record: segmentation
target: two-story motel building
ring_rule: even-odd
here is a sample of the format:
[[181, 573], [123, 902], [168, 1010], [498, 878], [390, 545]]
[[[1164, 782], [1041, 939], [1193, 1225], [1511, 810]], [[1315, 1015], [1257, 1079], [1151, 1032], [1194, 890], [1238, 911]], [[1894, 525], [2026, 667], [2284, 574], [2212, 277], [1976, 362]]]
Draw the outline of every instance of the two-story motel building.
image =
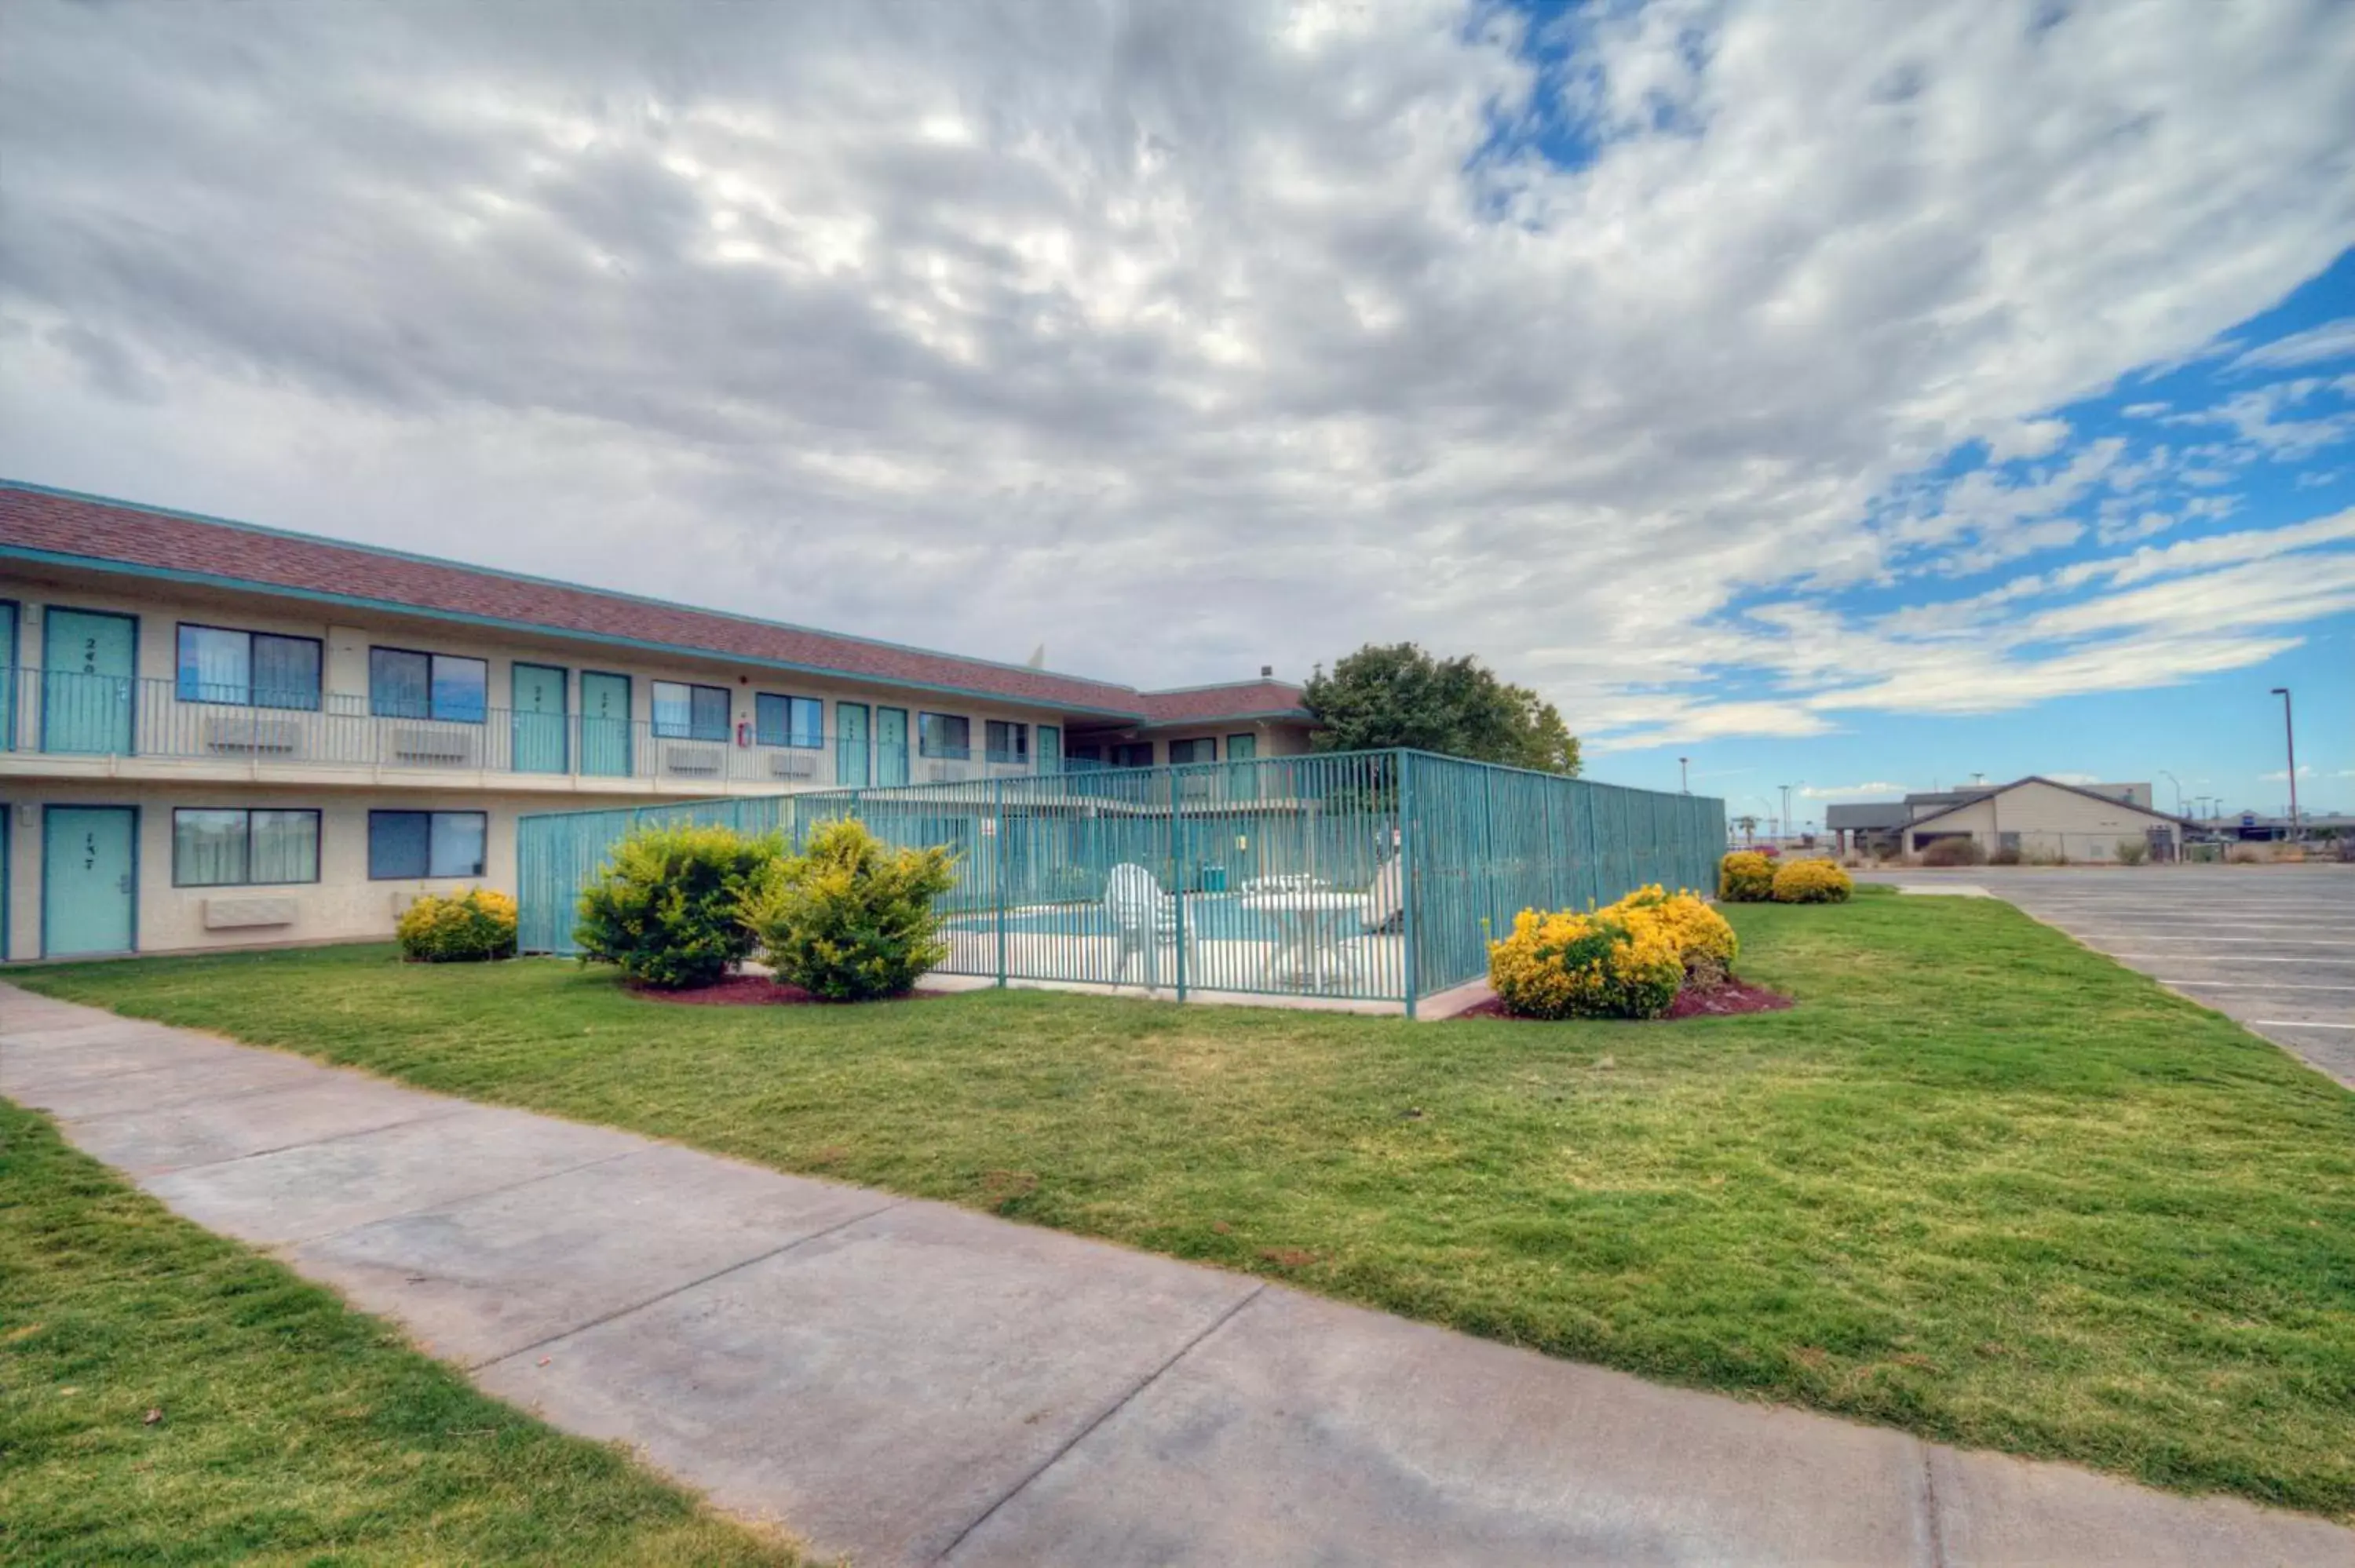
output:
[[1163, 692], [893, 644], [25, 483], [0, 481], [0, 956], [15, 959], [383, 938], [417, 895], [481, 885], [514, 891], [516, 819], [536, 810], [1292, 754], [1306, 749], [1311, 726], [1297, 688], [1269, 679]]

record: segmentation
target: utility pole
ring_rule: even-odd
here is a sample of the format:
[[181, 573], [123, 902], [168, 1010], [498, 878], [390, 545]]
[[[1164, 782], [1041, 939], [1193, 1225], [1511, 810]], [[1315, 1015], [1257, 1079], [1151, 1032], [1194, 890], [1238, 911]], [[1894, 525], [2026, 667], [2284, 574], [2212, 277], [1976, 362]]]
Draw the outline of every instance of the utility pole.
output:
[[1680, 793], [1689, 794], [1688, 770], [1689, 758], [1685, 757], [1678, 757], [1680, 775]]
[[1782, 809], [1780, 821], [1786, 835], [1790, 818], [1789, 798], [1792, 786], [1787, 783], [1777, 786], [1781, 792]]
[[2290, 689], [2286, 687], [2272, 688], [2272, 694], [2283, 699], [2287, 758], [2287, 774], [2289, 797], [2290, 837], [2294, 840], [2301, 836], [2296, 789], [2294, 726]]
[[2174, 787], [2176, 798], [2176, 815], [2179, 818], [2184, 815], [2184, 799], [2182, 788], [2179, 782], [2172, 773], [2165, 769], [2158, 769], [2158, 776], [2167, 778]]

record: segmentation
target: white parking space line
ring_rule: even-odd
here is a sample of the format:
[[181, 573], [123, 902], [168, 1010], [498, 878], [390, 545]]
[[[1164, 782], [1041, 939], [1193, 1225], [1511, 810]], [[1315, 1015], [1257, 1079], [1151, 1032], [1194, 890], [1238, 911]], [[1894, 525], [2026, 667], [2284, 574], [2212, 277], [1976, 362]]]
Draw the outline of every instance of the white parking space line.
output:
[[2250, 1022], [2258, 1027], [2305, 1029], [2332, 1029], [2355, 1030], [2355, 1022], [2328, 1022], [2311, 1021], [2251, 1020]]
[[[2255, 963], [2298, 964], [2311, 968], [2343, 961], [2326, 959], [2254, 955], [2235, 955], [2228, 959], [2222, 958], [2206, 961], [2234, 964]], [[2139, 953], [2110, 952], [2105, 955], [2123, 961], [2176, 962], [2199, 961], [2197, 956], [2179, 953]]]
[[2173, 986], [2260, 991], [2355, 991], [2355, 984], [2345, 985], [2304, 983], [2175, 979], [2160, 979], [2159, 983]]
[[2084, 940], [2132, 940], [2143, 942], [2180, 942], [2208, 945], [2236, 944], [2274, 946], [2355, 948], [2355, 940], [2296, 938], [2267, 938], [2249, 936], [2165, 935], [2142, 931], [2121, 932], [2072, 931]]

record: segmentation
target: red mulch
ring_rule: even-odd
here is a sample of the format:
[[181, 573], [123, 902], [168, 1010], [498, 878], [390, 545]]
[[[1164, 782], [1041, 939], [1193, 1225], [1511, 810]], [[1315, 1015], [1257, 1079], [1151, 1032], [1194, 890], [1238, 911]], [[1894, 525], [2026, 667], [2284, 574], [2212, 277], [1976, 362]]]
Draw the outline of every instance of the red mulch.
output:
[[[1688, 986], [1682, 987], [1671, 1007], [1660, 1022], [1696, 1017], [1725, 1016], [1785, 1010], [1795, 1006], [1794, 998], [1733, 978], [1712, 987]], [[1517, 1018], [1503, 1008], [1502, 1002], [1494, 997], [1455, 1016], [1459, 1018]]]
[[[632, 985], [631, 991], [650, 1000], [688, 1005], [844, 1005], [765, 976], [741, 974], [730, 976], [711, 985], [680, 991], [666, 991]], [[888, 1001], [932, 1000], [951, 992], [917, 991]]]

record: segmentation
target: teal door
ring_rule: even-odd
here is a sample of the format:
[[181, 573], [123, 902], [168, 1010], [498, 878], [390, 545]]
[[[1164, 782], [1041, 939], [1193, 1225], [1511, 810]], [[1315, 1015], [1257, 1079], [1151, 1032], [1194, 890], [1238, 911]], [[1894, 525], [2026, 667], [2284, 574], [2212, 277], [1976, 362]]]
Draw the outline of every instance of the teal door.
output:
[[1042, 774], [1058, 774], [1062, 771], [1061, 734], [1060, 726], [1041, 725], [1037, 727], [1037, 771]]
[[[1257, 798], [1258, 769], [1253, 766], [1231, 767], [1226, 771], [1228, 778], [1227, 799], [1238, 800]], [[1226, 751], [1231, 763], [1247, 764], [1256, 758], [1256, 733], [1229, 735], [1226, 739]]]
[[865, 787], [869, 781], [869, 710], [867, 705], [840, 702], [836, 704], [837, 727], [837, 784], [848, 787]]
[[18, 669], [18, 607], [12, 601], [0, 601], [0, 752], [15, 749], [18, 743], [16, 726], [16, 694], [23, 683]]
[[43, 857], [43, 953], [48, 957], [126, 952], [135, 948], [136, 860], [135, 855], [135, 809], [128, 807], [48, 807], [45, 808]]
[[909, 718], [907, 709], [879, 707], [875, 710], [875, 777], [877, 784], [884, 787], [904, 785], [909, 782]]
[[631, 771], [631, 680], [625, 675], [584, 671], [580, 679], [582, 707], [581, 770], [585, 776], [628, 777]]
[[517, 662], [512, 668], [512, 768], [519, 772], [564, 773], [569, 769], [567, 730], [567, 670]]
[[129, 616], [52, 608], [45, 616], [42, 735], [42, 748], [48, 752], [129, 754], [132, 748], [137, 622]]

